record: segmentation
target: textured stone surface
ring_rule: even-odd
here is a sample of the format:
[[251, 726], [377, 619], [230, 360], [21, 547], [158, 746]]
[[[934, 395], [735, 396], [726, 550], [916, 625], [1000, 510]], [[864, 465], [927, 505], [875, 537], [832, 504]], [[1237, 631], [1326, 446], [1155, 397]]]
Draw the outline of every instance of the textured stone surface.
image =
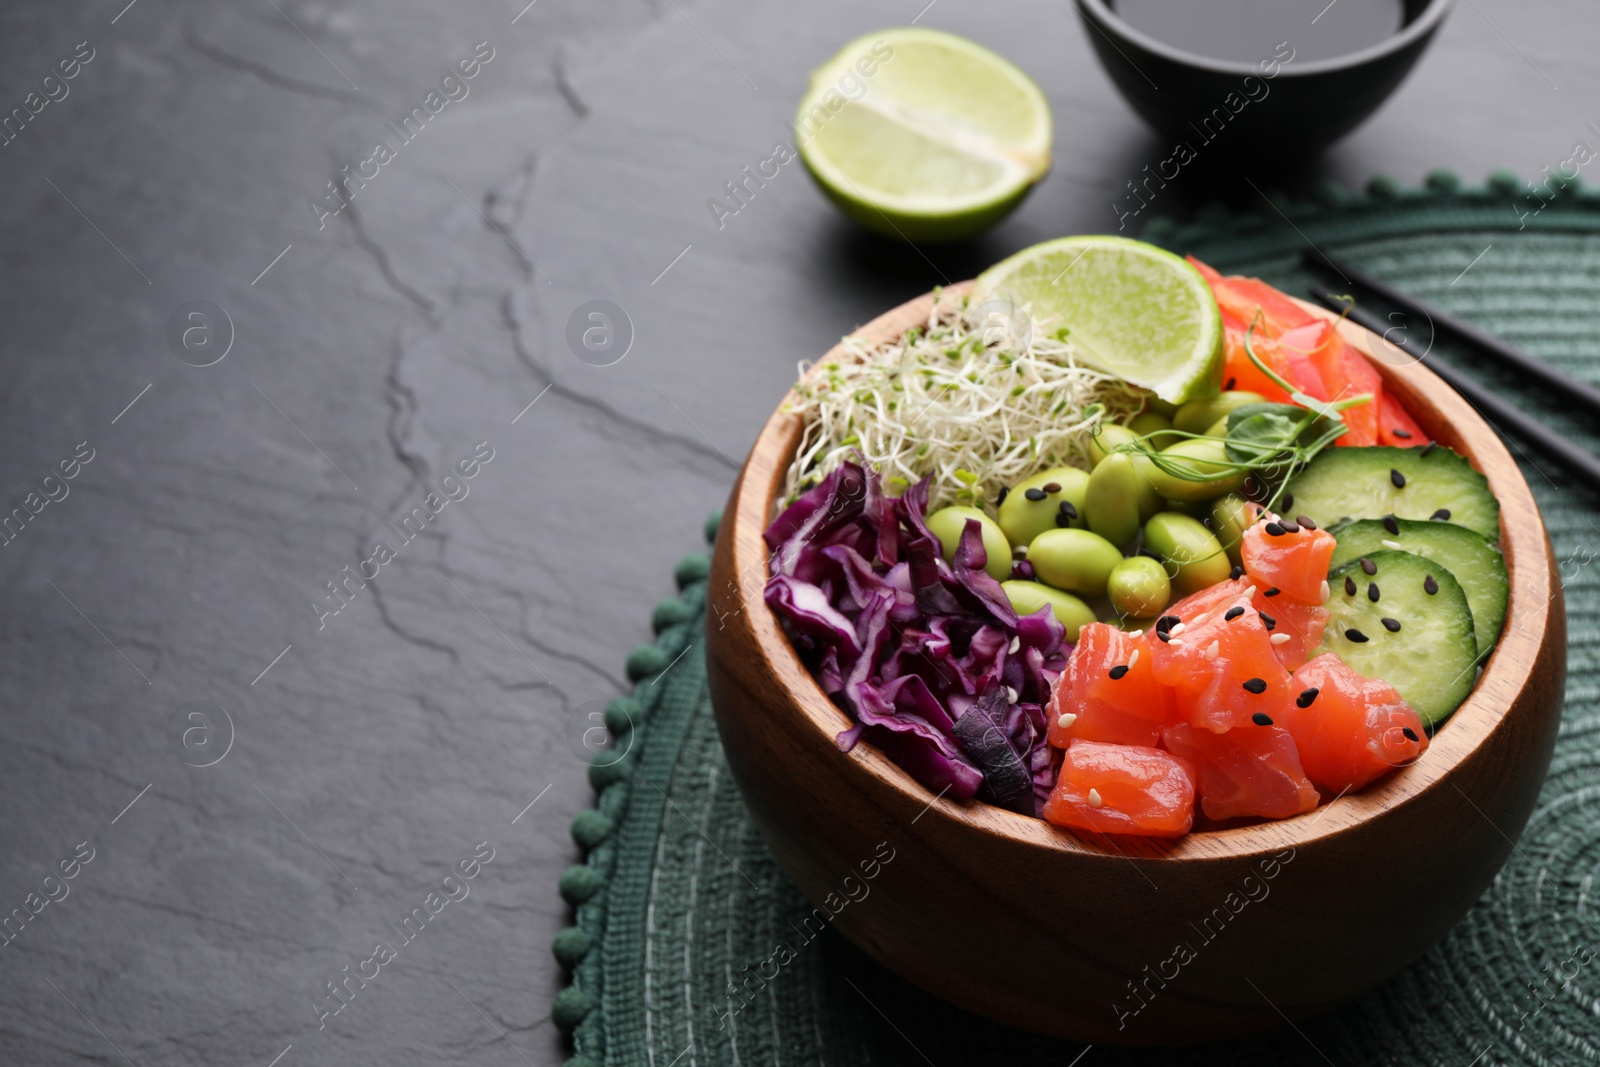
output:
[[[0, 550], [5, 741], [0, 747], [0, 913], [43, 906], [0, 953], [0, 1063], [378, 1064], [559, 1062], [551, 939], [566, 919], [556, 882], [576, 854], [568, 824], [592, 797], [580, 739], [626, 682], [626, 654], [651, 638], [651, 613], [795, 366], [874, 312], [1036, 239], [1115, 227], [1124, 183], [1167, 154], [1113, 94], [1067, 4], [939, 2], [921, 20], [995, 45], [1038, 76], [1058, 113], [1056, 170], [1015, 217], [970, 247], [922, 253], [863, 239], [837, 218], [793, 163], [720, 228], [705, 201], [772, 150], [809, 68], [850, 35], [913, 18], [918, 6], [765, 3], [487, 3], [97, 1], [94, 5], [9, 4], [0, 15], [0, 109], [16, 107], [83, 40], [94, 56], [1, 153], [0, 489], [9, 501], [60, 489], [46, 471], [92, 449], [92, 460]], [[1259, 156], [1183, 178], [1145, 213], [1253, 191], [1389, 173], [1408, 185], [1443, 165], [1474, 181], [1502, 164], [1530, 176], [1569, 157], [1600, 83], [1587, 51], [1595, 15], [1571, 0], [1527, 20], [1506, 0], [1484, 0], [1458, 9], [1418, 73], [1370, 124], [1298, 174]], [[345, 165], [354, 166], [481, 41], [494, 51], [475, 79], [323, 227], [308, 204]], [[166, 337], [169, 315], [194, 299], [223, 307], [237, 335], [223, 360], [200, 368], [176, 359]], [[626, 310], [634, 343], [611, 367], [582, 363], [566, 343], [573, 310], [601, 298]], [[481, 441], [494, 456], [409, 544], [393, 528]], [[408, 944], [392, 929], [486, 840], [494, 857]], [[313, 603], [380, 539], [397, 553], [322, 629]], [[399, 953], [320, 1030], [315, 1005], [382, 940]], [[82, 841], [95, 851], [69, 882], [42, 881]]]

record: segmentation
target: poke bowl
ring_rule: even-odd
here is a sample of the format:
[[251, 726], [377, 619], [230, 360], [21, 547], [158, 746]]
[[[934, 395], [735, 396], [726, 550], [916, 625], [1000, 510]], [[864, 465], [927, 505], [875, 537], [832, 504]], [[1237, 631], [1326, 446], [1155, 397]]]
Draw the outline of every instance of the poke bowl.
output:
[[[1292, 699], [1219, 727], [1203, 715], [1248, 714], [1263, 678], [1196, 697], [1132, 748], [1085, 740], [1084, 726], [1111, 714], [1082, 690], [1094, 648], [1093, 685], [1132, 683], [1141, 651], [1171, 672], [1205, 673], [1172, 650], [1187, 638], [1220, 664], [1246, 654], [1206, 639], [1239, 624], [1273, 630], [1259, 576], [1235, 564], [1227, 581], [1246, 599], [1202, 622], [1190, 597], [1143, 620], [1085, 623], [1042, 673], [1049, 686], [1049, 746], [1040, 732], [1029, 786], [1012, 793], [971, 734], [957, 730], [955, 762], [979, 767], [976, 787], [915, 755], [841, 694], [840, 666], [819, 666], [815, 642], [768, 590], [787, 550], [776, 520], [797, 498], [792, 466], [809, 441], [803, 380], [765, 424], [731, 493], [714, 550], [707, 601], [708, 682], [726, 757], [752, 817], [780, 865], [814, 905], [815, 926], [832, 926], [877, 961], [932, 994], [983, 1017], [1044, 1034], [1098, 1044], [1173, 1045], [1232, 1039], [1319, 1014], [1374, 987], [1428, 949], [1472, 906], [1508, 857], [1533, 808], [1555, 745], [1566, 659], [1565, 616], [1555, 559], [1534, 499], [1505, 445], [1471, 407], [1424, 366], [1396, 357], [1374, 335], [1311, 306], [1287, 301], [1281, 308], [1313, 319], [1371, 370], [1418, 440], [1410, 456], [1452, 453], [1499, 504], [1494, 541], [1504, 566], [1503, 618], [1473, 660], [1472, 677], [1452, 695], [1443, 645], [1408, 645], [1425, 653], [1399, 665], [1409, 702], [1379, 679], [1365, 722], [1389, 715], [1355, 751], [1388, 765], [1353, 776], [1296, 726], [1333, 701], [1340, 655], [1321, 656], [1314, 638], [1270, 678]], [[1315, 566], [1337, 576], [1305, 610], [1334, 614], [1324, 643], [1356, 665], [1382, 637], [1361, 634], [1349, 620], [1378, 614], [1378, 583], [1405, 572], [1402, 546], [1429, 533], [1414, 517], [1389, 514], [1335, 528], [1371, 537], [1340, 565], [1322, 554]], [[1305, 758], [1280, 778], [1299, 783], [1272, 818], [1243, 818], [1227, 792], [1205, 746], [1221, 736], [1256, 746], [1269, 732]], [[1188, 789], [1182, 824], [1119, 819], [1135, 803], [1087, 787], [1103, 756], [1158, 762]], [[939, 321], [940, 306], [969, 305], [970, 282], [916, 298], [864, 325], [816, 366], [835, 367]], [[1294, 504], [1280, 514], [1252, 504], [1254, 542], [1308, 540], [1318, 529]], [[1046, 698], [998, 672], [982, 698], [954, 698], [950, 719]], [[1388, 606], [1405, 598], [1386, 590], [1383, 610], [1403, 616], [1412, 642], [1447, 614], [1432, 567], [1413, 615]], [[980, 523], [971, 520], [938, 573], [984, 568]], [[1321, 665], [1323, 696], [1304, 680]], [[1397, 492], [1406, 480], [1397, 465], [1387, 472]], [[1147, 775], [1141, 802], [1161, 792]]]

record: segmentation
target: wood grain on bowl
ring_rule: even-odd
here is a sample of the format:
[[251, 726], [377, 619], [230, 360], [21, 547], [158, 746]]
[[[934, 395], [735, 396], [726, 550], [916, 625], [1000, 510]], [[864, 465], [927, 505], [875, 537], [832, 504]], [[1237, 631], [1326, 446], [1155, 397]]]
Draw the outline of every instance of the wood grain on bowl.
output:
[[[1013, 1026], [1096, 1043], [1176, 1044], [1232, 1038], [1313, 1015], [1369, 989], [1422, 953], [1465, 913], [1504, 863], [1535, 802], [1553, 750], [1565, 667], [1565, 616], [1554, 557], [1531, 493], [1502, 442], [1463, 400], [1422, 365], [1401, 363], [1373, 334], [1342, 322], [1344, 339], [1371, 355], [1385, 382], [1434, 438], [1465, 455], [1487, 478], [1502, 507], [1502, 545], [1512, 581], [1507, 625], [1475, 689], [1416, 764], [1296, 819], [1191, 834], [1177, 841], [1084, 839], [1045, 823], [986, 805], [938, 799], [868, 743], [841, 754], [833, 739], [851, 723], [817, 686], [762, 600], [768, 554], [762, 538], [802, 427], [781, 405], [757, 439], [729, 501], [715, 548], [709, 590], [707, 650], [711, 694], [727, 758], [753, 817], [779, 862], [812, 902], [820, 902], [884, 843], [894, 851], [868, 895], [833, 920], [841, 932], [890, 969], [949, 1002]], [[931, 294], [894, 309], [857, 332], [870, 342], [887, 340], [928, 318]], [[943, 300], [960, 298], [963, 285], [944, 289]], [[853, 358], [838, 347], [827, 358]]]

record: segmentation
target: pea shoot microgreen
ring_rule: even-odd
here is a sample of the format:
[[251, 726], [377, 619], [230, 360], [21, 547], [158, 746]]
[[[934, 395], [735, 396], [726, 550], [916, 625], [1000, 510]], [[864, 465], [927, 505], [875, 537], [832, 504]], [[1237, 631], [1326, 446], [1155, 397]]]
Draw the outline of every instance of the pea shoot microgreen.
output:
[[[1241, 406], [1229, 414], [1223, 444], [1226, 458], [1206, 459], [1173, 457], [1158, 450], [1143, 438], [1106, 450], [1139, 454], [1162, 472], [1184, 481], [1210, 482], [1231, 471], [1253, 473], [1273, 487], [1265, 505], [1269, 510], [1276, 510], [1290, 473], [1307, 464], [1349, 430], [1340, 414], [1347, 409], [1373, 401], [1369, 393], [1334, 401], [1323, 401], [1304, 393], [1267, 365], [1254, 349], [1254, 333], [1263, 318], [1259, 312], [1245, 332], [1244, 351], [1260, 373], [1288, 393], [1292, 403], [1260, 403]], [[1165, 448], [1180, 440], [1207, 439], [1208, 435], [1166, 430], [1161, 432]]]

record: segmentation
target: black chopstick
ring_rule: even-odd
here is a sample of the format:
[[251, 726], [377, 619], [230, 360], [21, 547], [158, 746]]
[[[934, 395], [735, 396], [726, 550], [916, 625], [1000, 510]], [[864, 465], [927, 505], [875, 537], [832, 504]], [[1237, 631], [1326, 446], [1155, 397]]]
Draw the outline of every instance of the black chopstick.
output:
[[1426, 366], [1464, 397], [1503, 435], [1508, 431], [1554, 459], [1593, 490], [1600, 493], [1600, 460], [1577, 446], [1558, 432], [1533, 418], [1478, 381], [1449, 365], [1435, 354], [1425, 351], [1377, 315], [1321, 286], [1312, 286], [1311, 295], [1330, 310], [1347, 314], [1350, 320], [1379, 336], [1388, 331], [1397, 335], [1388, 342], [1420, 362], [1426, 357]]
[[1526, 353], [1475, 325], [1444, 310], [1430, 305], [1340, 260], [1307, 251], [1302, 254], [1302, 260], [1309, 267], [1330, 266], [1350, 281], [1412, 314], [1427, 317], [1436, 329], [1450, 333], [1490, 358], [1560, 394], [1564, 401], [1574, 402], [1600, 418], [1600, 390], [1565, 374], [1543, 361]]

